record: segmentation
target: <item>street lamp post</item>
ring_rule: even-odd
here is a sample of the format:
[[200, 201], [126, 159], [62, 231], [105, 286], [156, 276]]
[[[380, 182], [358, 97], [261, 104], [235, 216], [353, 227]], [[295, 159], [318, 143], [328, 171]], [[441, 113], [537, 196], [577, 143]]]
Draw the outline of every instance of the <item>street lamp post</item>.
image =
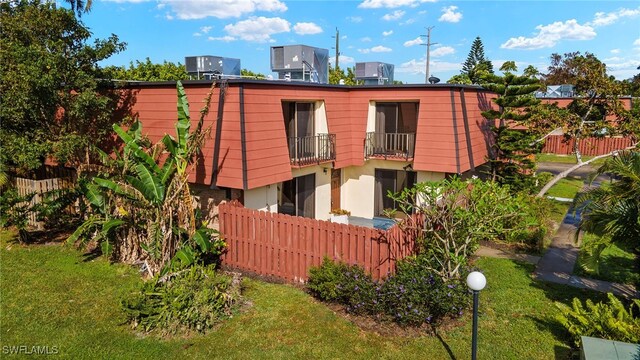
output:
[[471, 359], [476, 360], [477, 356], [477, 335], [478, 317], [478, 313], [479, 293], [486, 285], [486, 279], [484, 275], [480, 272], [475, 271], [470, 273], [467, 277], [466, 281], [468, 286], [473, 292], [473, 313], [472, 336], [472, 350]]

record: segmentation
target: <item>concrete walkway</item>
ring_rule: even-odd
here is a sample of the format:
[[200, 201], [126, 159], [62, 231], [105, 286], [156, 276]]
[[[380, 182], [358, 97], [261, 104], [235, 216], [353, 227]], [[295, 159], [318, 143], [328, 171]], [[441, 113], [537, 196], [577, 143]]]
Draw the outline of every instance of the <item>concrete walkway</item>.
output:
[[618, 296], [639, 298], [640, 296], [633, 285], [619, 284], [605, 281], [586, 278], [573, 275], [573, 270], [578, 257], [579, 247], [574, 241], [577, 223], [580, 217], [580, 211], [574, 216], [569, 212], [564, 219], [544, 256], [540, 257], [523, 254], [515, 254], [487, 247], [480, 247], [476, 254], [480, 256], [511, 259], [536, 265], [536, 269], [533, 275], [536, 280], [555, 283], [602, 292], [610, 292]]

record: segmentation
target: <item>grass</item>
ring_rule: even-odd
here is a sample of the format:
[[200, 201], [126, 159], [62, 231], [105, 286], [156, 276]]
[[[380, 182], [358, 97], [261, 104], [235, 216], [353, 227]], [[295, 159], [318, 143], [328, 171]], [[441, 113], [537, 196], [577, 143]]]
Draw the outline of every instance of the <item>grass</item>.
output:
[[546, 195], [549, 196], [565, 198], [573, 199], [578, 192], [582, 189], [584, 185], [584, 181], [580, 178], [574, 177], [569, 177], [562, 179], [557, 183], [548, 191]]
[[640, 275], [638, 272], [637, 261], [631, 247], [625, 244], [614, 244], [603, 251], [600, 267], [600, 272], [596, 273], [592, 270], [584, 269], [582, 265], [584, 257], [588, 255], [585, 248], [588, 248], [589, 244], [597, 240], [597, 236], [592, 234], [585, 234], [574, 272], [575, 274], [596, 279], [625, 284], [640, 284]]
[[[575, 155], [569, 155], [547, 154], [536, 154], [536, 162], [547, 162], [560, 163], [573, 164], [577, 164], [576, 160]], [[589, 165], [595, 166], [599, 166], [603, 164], [606, 159], [602, 159], [598, 159]], [[595, 156], [582, 156], [583, 162], [591, 159]]]
[[[271, 284], [255, 280], [247, 280], [245, 295], [254, 304], [251, 308], [226, 321], [209, 334], [168, 340], [140, 336], [123, 324], [119, 311], [119, 296], [137, 287], [141, 280], [136, 271], [124, 265], [111, 265], [101, 259], [88, 260], [74, 249], [58, 245], [21, 245], [13, 242], [13, 233], [3, 232], [0, 236], [0, 322], [1, 346], [22, 345], [58, 346], [62, 358], [151, 359], [155, 358], [294, 359], [367, 359], [374, 358], [397, 359], [461, 359], [470, 357], [470, 314], [465, 314], [465, 326], [441, 332], [440, 336], [400, 337], [386, 337], [363, 331], [299, 289], [291, 286]], [[533, 281], [530, 276], [534, 266], [517, 263], [509, 260], [482, 258], [475, 265], [484, 271], [488, 279], [488, 287], [480, 294], [479, 359], [566, 359], [570, 352], [565, 331], [552, 319], [557, 312], [553, 301], [569, 303], [574, 296], [602, 300], [602, 295], [583, 290]]]

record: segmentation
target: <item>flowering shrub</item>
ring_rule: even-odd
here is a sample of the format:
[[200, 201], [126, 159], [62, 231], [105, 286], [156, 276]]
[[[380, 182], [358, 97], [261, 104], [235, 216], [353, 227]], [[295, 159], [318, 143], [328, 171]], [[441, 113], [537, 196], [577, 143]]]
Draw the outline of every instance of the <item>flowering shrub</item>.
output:
[[381, 296], [385, 313], [398, 323], [406, 325], [420, 325], [424, 323], [436, 323], [444, 317], [454, 317], [461, 316], [469, 304], [468, 288], [462, 280], [451, 279], [446, 282], [422, 263], [424, 258], [419, 257], [402, 261], [398, 264], [397, 273], [389, 278], [381, 287]]
[[424, 264], [424, 256], [400, 261], [397, 273], [383, 282], [376, 282], [360, 266], [337, 263], [325, 258], [321, 266], [311, 269], [308, 285], [309, 290], [319, 299], [343, 304], [348, 313], [386, 317], [400, 324], [418, 326], [427, 323], [436, 323], [443, 318], [460, 316], [469, 304], [468, 290], [462, 281], [453, 279], [446, 282]]

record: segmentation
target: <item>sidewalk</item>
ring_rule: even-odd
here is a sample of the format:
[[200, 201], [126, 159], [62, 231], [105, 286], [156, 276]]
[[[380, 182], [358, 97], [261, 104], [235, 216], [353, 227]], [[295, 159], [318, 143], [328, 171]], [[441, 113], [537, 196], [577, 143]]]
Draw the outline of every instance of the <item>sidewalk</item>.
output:
[[511, 259], [536, 265], [536, 269], [533, 275], [536, 280], [555, 283], [602, 292], [610, 292], [618, 296], [639, 298], [640, 295], [632, 285], [612, 283], [605, 281], [586, 278], [573, 275], [573, 271], [578, 255], [579, 249], [574, 240], [576, 229], [575, 225], [579, 219], [579, 213], [574, 216], [569, 213], [565, 217], [552, 241], [551, 245], [542, 257], [523, 254], [515, 254], [491, 248], [481, 246], [475, 255], [480, 256]]

